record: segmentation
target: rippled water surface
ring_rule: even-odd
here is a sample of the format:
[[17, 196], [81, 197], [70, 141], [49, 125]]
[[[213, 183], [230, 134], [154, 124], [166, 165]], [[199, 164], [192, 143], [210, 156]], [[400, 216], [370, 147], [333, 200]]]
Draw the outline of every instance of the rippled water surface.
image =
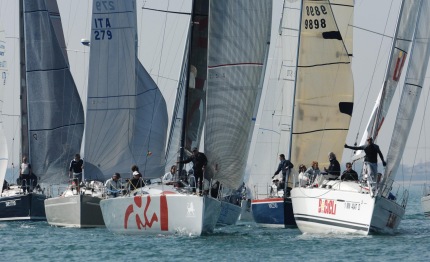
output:
[[281, 229], [261, 228], [252, 223], [241, 223], [235, 226], [217, 228], [213, 234], [199, 237], [177, 236], [131, 236], [115, 235], [104, 229], [88, 229], [58, 228], [49, 226], [46, 222], [0, 222], [0, 261], [159, 261], [400, 261], [429, 261], [430, 247], [430, 219], [426, 219], [422, 213], [420, 204], [421, 188], [412, 188], [405, 218], [401, 223], [398, 234], [392, 236], [388, 235], [355, 236], [351, 235], [302, 235], [298, 229]]

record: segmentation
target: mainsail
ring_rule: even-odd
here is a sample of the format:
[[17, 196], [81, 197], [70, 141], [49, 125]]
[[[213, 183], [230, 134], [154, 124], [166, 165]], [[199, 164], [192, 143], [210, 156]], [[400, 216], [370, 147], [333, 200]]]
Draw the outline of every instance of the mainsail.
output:
[[209, 15], [208, 71], [207, 82], [206, 115], [204, 144], [205, 152], [209, 162], [206, 177], [218, 180], [227, 188], [237, 188], [242, 184], [249, 148], [249, 138], [254, 127], [255, 116], [254, 112], [258, 106], [260, 98], [265, 64], [269, 45], [272, 8], [272, 1], [251, 0], [236, 1], [219, 0], [210, 2]]
[[137, 58], [137, 33], [136, 2], [131, 0], [105, 1], [93, 1], [93, 11], [91, 37], [90, 65], [86, 116], [84, 161], [86, 178], [106, 180], [116, 172], [123, 173], [131, 173], [130, 167], [136, 163], [145, 178], [160, 177], [164, 172], [164, 165], [166, 133], [168, 122], [166, 104], [158, 88]]
[[8, 151], [6, 139], [3, 129], [3, 124], [2, 109], [4, 96], [4, 92], [6, 85], [8, 67], [7, 62], [5, 57], [6, 53], [6, 49], [5, 32], [1, 24], [0, 25], [0, 190], [2, 189], [6, 173], [8, 161]]
[[[360, 145], [364, 145], [368, 137], [372, 137], [376, 139], [379, 130], [383, 124], [393, 97], [398, 85], [401, 73], [406, 60], [407, 55], [412, 39], [415, 28], [417, 15], [419, 6], [419, 1], [403, 0], [396, 32], [393, 41], [393, 45], [384, 82], [371, 115], [368, 123], [361, 140]], [[360, 150], [355, 153], [354, 159], [360, 158], [363, 152]]]
[[64, 41], [62, 34], [54, 28], [48, 6], [53, 10], [58, 10], [55, 1], [48, 1], [46, 5], [44, 0], [22, 1], [24, 16], [23, 24], [25, 59], [25, 75], [21, 81], [21, 91], [23, 95], [22, 102], [22, 154], [29, 156], [33, 173], [41, 178], [41, 182], [50, 183], [58, 183], [67, 181], [67, 170], [69, 162], [73, 155], [80, 151], [84, 124], [84, 117], [82, 104], [70, 71], [68, 63], [61, 45]]
[[291, 162], [297, 165], [309, 163], [313, 161], [318, 161], [322, 167], [328, 165], [328, 153], [333, 152], [339, 157], [341, 156], [351, 117], [353, 105], [353, 84], [349, 53], [344, 42], [344, 36], [337, 25], [344, 23], [349, 23], [349, 19], [335, 19], [330, 1], [325, 0], [317, 1], [303, 0], [296, 83], [291, 144]]
[[413, 121], [416, 111], [423, 86], [425, 77], [427, 70], [430, 54], [430, 31], [428, 27], [430, 23], [430, 2], [425, 1], [412, 1], [417, 2], [416, 7], [420, 9], [413, 42], [411, 50], [411, 56], [408, 64], [408, 68], [406, 73], [406, 77], [402, 93], [389, 149], [387, 156], [387, 164], [384, 175], [384, 179], [389, 183], [393, 182], [403, 154], [407, 140]]

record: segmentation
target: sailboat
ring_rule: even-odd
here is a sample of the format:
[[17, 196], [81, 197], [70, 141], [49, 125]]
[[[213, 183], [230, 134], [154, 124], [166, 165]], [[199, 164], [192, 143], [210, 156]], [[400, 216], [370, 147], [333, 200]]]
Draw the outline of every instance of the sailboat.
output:
[[[79, 151], [82, 139], [84, 120], [82, 104], [70, 73], [68, 62], [64, 47], [64, 40], [56, 2], [43, 0], [31, 1], [24, 0], [19, 2], [20, 8], [21, 78], [21, 155], [28, 157], [33, 174], [39, 178], [39, 184], [59, 184], [67, 181], [67, 169], [70, 156]], [[33, 192], [27, 193], [19, 185], [3, 191], [1, 202], [6, 204], [1, 206], [2, 220], [46, 220], [44, 202], [46, 196], [41, 186], [30, 185], [30, 189], [34, 187]]]
[[[85, 189], [73, 194], [67, 194], [62, 197], [50, 199], [46, 201], [48, 221], [55, 225], [78, 227], [100, 227], [105, 226], [100, 203], [105, 194], [102, 182], [106, 180], [116, 173], [120, 173], [124, 177], [131, 177], [131, 168], [133, 164], [141, 167], [140, 171], [148, 178], [163, 171], [164, 150], [167, 126], [167, 114], [165, 102], [159, 90], [137, 58], [137, 42], [136, 9], [135, 0], [128, 1], [111, 1], [105, 4], [98, 1], [93, 1], [93, 12], [90, 47], [90, 59], [86, 115], [87, 123], [85, 127], [84, 165]], [[48, 209], [52, 210], [52, 216], [48, 214]]]
[[[403, 196], [397, 199], [390, 194], [397, 167], [401, 158], [414, 115], [429, 58], [428, 43], [430, 34], [426, 28], [428, 22], [428, 1], [403, 1], [396, 31], [391, 51], [390, 62], [387, 68], [386, 77], [378, 106], [376, 117], [370, 116], [375, 120], [370, 122], [372, 127], [370, 132], [364, 134], [375, 139], [381, 126], [388, 109], [382, 110], [383, 106], [389, 106], [393, 93], [388, 90], [395, 89], [400, 78], [403, 63], [411, 42], [413, 43], [405, 83], [387, 159], [388, 166], [385, 170], [383, 178], [379, 185], [362, 180], [358, 181], [320, 180], [320, 183], [303, 187], [297, 186], [292, 191], [292, 195], [294, 214], [299, 229], [305, 233], [323, 233], [340, 232], [366, 235], [373, 232], [388, 233], [394, 233], [398, 227], [404, 214], [408, 196], [406, 190]], [[313, 5], [305, 1], [303, 6], [308, 9]], [[303, 22], [309, 16], [303, 11]], [[304, 88], [298, 82], [296, 89]], [[367, 178], [365, 173], [363, 179]]]
[[[182, 76], [177, 94], [176, 109], [173, 114], [167, 156], [177, 154], [181, 145], [176, 142], [181, 141], [182, 148], [189, 151], [193, 148], [200, 146], [202, 131], [208, 116], [213, 109], [206, 109], [205, 103], [212, 99], [207, 94], [210, 88], [209, 82], [222, 78], [220, 83], [230, 77], [239, 78], [245, 72], [257, 73], [257, 86], [260, 82], [262, 60], [256, 60], [258, 64], [233, 64], [221, 66], [220, 61], [211, 56], [211, 45], [208, 41], [212, 34], [229, 36], [219, 28], [223, 22], [220, 18], [222, 13], [230, 14], [228, 17], [232, 19], [231, 10], [235, 10], [234, 15], [245, 18], [251, 12], [259, 12], [261, 5], [259, 1], [253, 2], [248, 6], [253, 8], [246, 9], [244, 3], [239, 1], [208, 1], [194, 1], [192, 7], [191, 20], [183, 65]], [[208, 195], [199, 196], [193, 194], [188, 183], [183, 187], [178, 186], [184, 182], [180, 181], [174, 185], [149, 184], [142, 189], [141, 193], [133, 197], [124, 197], [113, 199], [102, 200], [101, 205], [106, 225], [108, 229], [114, 232], [129, 234], [168, 234], [181, 233], [195, 235], [199, 235], [213, 231], [220, 215], [221, 207], [220, 201]], [[236, 67], [238, 75], [234, 75], [230, 72], [223, 72], [227, 66]], [[231, 38], [230, 43], [239, 48], [242, 44], [237, 39]], [[217, 49], [223, 47], [229, 41], [218, 41]], [[267, 10], [271, 10], [271, 5], [261, 10], [266, 10], [265, 17], [270, 22]], [[208, 64], [211, 60], [214, 65], [214, 70], [208, 70]], [[223, 28], [237, 32], [237, 27]], [[260, 37], [265, 37], [264, 44], [267, 40], [267, 34], [261, 33]], [[258, 54], [265, 56], [265, 51], [263, 47]], [[249, 80], [244, 77], [241, 81], [246, 85]], [[257, 97], [251, 97], [252, 103], [256, 103]], [[246, 23], [249, 19], [243, 19], [242, 23]], [[229, 64], [238, 60], [228, 60]], [[223, 53], [213, 47], [216, 52]], [[206, 132], [204, 143], [206, 148]], [[211, 178], [208, 173], [207, 179]], [[233, 57], [232, 53], [227, 53]]]

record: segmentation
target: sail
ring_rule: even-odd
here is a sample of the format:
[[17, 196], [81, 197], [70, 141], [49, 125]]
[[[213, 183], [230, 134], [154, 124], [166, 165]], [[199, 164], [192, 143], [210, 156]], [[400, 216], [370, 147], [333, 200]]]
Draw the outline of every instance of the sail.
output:
[[65, 59], [67, 64], [69, 64], [64, 35], [61, 20], [61, 18], [56, 0], [45, 0], [46, 6], [49, 13], [52, 25], [58, 41], [63, 53]]
[[3, 185], [6, 173], [8, 161], [8, 151], [6, 139], [3, 128], [3, 124], [2, 109], [4, 97], [4, 91], [6, 87], [6, 83], [8, 71], [8, 65], [6, 59], [6, 50], [5, 31], [0, 23], [0, 188], [3, 188]]
[[173, 110], [170, 128], [169, 137], [166, 149], [166, 169], [168, 168], [167, 172], [170, 171], [171, 166], [175, 165], [179, 155], [180, 155], [180, 147], [182, 131], [184, 110], [185, 104], [185, 92], [190, 88], [195, 88], [195, 70], [190, 73], [191, 78], [189, 79], [189, 83], [188, 88], [185, 88], [187, 81], [188, 59], [188, 54], [189, 46], [190, 45], [186, 44], [182, 68], [181, 75], [176, 94], [176, 98], [175, 103]]
[[430, 23], [430, 5], [429, 1], [413, 1], [420, 3], [418, 19], [410, 56], [407, 72], [398, 110], [395, 124], [387, 157], [387, 164], [384, 175], [385, 179], [393, 181], [397, 172], [401, 160], [416, 111], [423, 86], [425, 77], [427, 70], [430, 54], [430, 30], [428, 26]]
[[164, 172], [164, 165], [166, 133], [168, 122], [166, 104], [158, 88], [137, 58], [137, 31], [136, 2], [132, 0], [93, 1], [93, 11], [91, 37], [89, 75], [85, 135], [84, 162], [86, 178], [106, 180], [116, 172], [127, 174], [131, 173], [131, 165], [137, 165], [145, 178], [160, 177]]
[[254, 125], [254, 111], [258, 105], [261, 93], [264, 64], [266, 60], [270, 39], [272, 3], [270, 0], [251, 0], [235, 1], [219, 0], [210, 2], [209, 13], [208, 77], [207, 82], [207, 102], [204, 142], [205, 153], [209, 160], [206, 178], [214, 178], [222, 183], [227, 188], [237, 188], [242, 184], [249, 148], [249, 137], [252, 133]]
[[251, 146], [248, 162], [249, 176], [247, 184], [253, 194], [253, 198], [259, 198], [258, 195], [267, 196], [268, 183], [279, 163], [279, 154], [287, 154], [290, 138], [290, 127], [292, 111], [292, 101], [296, 72], [298, 37], [299, 33], [301, 1], [284, 1], [283, 12], [280, 27], [279, 34], [271, 37], [277, 37], [272, 41], [273, 53], [269, 56], [274, 57], [267, 67], [267, 82], [263, 91], [256, 122], [255, 133]]
[[[63, 38], [55, 32], [50, 15], [44, 0], [23, 1], [24, 36], [26, 83], [23, 94], [27, 94], [23, 102], [27, 101], [25, 110], [22, 114], [23, 122], [27, 121], [28, 130], [23, 130], [28, 138], [28, 145], [22, 145], [24, 154], [28, 151], [33, 173], [41, 178], [41, 182], [52, 183], [58, 183], [67, 181], [68, 175], [68, 167], [71, 157], [80, 150], [84, 125], [84, 117], [82, 104], [58, 38]], [[26, 142], [25, 138], [22, 143]]]
[[[382, 88], [379, 94], [374, 107], [368, 123], [361, 140], [360, 145], [364, 145], [368, 137], [372, 136], [372, 137], [376, 138], [379, 130], [383, 124], [393, 97], [397, 88], [401, 73], [407, 57], [415, 26], [419, 5], [419, 1], [409, 0], [404, 0], [402, 3], [402, 7], [399, 16], [398, 27], [396, 31], [384, 83]], [[364, 153], [359, 149], [355, 154], [354, 159], [360, 158]]]
[[192, 20], [194, 24], [192, 34], [190, 56], [188, 63], [190, 63], [190, 81], [189, 88], [187, 88], [187, 113], [186, 120], [184, 148], [191, 152], [193, 147], [200, 147], [206, 113], [206, 101], [207, 79], [207, 69], [208, 63], [207, 59], [208, 53], [208, 22], [209, 0], [196, 0], [194, 2], [192, 14], [193, 14]]
[[[328, 165], [328, 153], [333, 152], [339, 157], [341, 156], [345, 139], [348, 131], [353, 105], [353, 84], [350, 58], [337, 23], [341, 22], [334, 19], [332, 9], [329, 1], [317, 1], [303, 0], [296, 85], [293, 120], [293, 128], [291, 144], [291, 162], [297, 165], [309, 163], [313, 161], [318, 161], [322, 167]], [[342, 22], [349, 22], [345, 18]]]

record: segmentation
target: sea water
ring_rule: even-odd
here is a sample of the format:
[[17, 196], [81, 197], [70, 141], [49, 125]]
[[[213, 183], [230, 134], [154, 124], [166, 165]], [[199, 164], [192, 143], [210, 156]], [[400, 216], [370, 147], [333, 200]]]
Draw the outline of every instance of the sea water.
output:
[[283, 229], [263, 228], [251, 223], [240, 223], [236, 226], [218, 227], [213, 234], [198, 237], [182, 236], [127, 236], [113, 234], [104, 228], [94, 229], [84, 229], [51, 227], [45, 222], [0, 222], [0, 261], [154, 261], [430, 261], [430, 219], [424, 217], [420, 204], [421, 192], [421, 187], [411, 187], [410, 195], [405, 217], [401, 223], [397, 235], [374, 235], [366, 236], [344, 235], [304, 235], [297, 229]]

